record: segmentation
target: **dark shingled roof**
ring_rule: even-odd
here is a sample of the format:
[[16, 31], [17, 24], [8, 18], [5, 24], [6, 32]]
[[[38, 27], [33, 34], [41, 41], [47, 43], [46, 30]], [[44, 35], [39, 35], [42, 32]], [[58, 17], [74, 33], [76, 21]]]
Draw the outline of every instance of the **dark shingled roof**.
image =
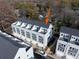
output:
[[14, 59], [15, 56], [19, 48], [26, 47], [26, 46], [20, 44], [12, 40], [10, 40], [12, 39], [0, 33], [0, 59]]
[[66, 27], [62, 26], [64, 27], [61, 27], [60, 32], [66, 33], [71, 35], [78, 36], [79, 36], [79, 30]]
[[18, 18], [18, 21], [20, 21], [24, 22], [28, 24], [36, 25], [41, 27], [48, 28], [49, 27], [49, 23], [47, 26], [43, 21], [34, 20], [25, 18], [27, 17], [21, 17], [23, 18]]

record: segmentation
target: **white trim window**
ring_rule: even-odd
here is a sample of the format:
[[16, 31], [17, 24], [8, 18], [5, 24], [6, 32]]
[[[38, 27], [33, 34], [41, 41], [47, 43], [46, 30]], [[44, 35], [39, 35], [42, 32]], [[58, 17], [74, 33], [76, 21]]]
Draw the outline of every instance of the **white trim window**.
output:
[[20, 34], [20, 29], [18, 28], [16, 28], [17, 33]]
[[75, 43], [79, 45], [79, 38], [76, 38]]
[[22, 37], [23, 36], [25, 36], [25, 34], [24, 30], [21, 30]]
[[65, 45], [61, 43], [58, 44], [58, 49], [56, 49], [62, 52], [64, 52], [65, 48], [66, 45]]
[[26, 37], [29, 38], [30, 38], [30, 33], [26, 31]]
[[42, 36], [39, 36], [39, 42], [43, 44], [44, 42], [43, 43], [44, 40]]
[[16, 59], [20, 59], [20, 55], [19, 57]]
[[78, 51], [78, 49], [71, 47], [70, 47], [67, 54], [75, 57]]
[[37, 41], [37, 39], [36, 34], [33, 34], [32, 32], [32, 39], [36, 41]]

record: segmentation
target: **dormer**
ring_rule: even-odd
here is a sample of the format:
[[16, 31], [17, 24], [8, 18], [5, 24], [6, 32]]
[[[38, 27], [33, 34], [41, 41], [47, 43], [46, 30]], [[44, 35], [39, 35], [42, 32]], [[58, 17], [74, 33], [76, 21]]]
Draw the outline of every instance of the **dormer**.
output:
[[70, 35], [66, 33], [62, 33], [61, 31], [60, 36], [60, 37], [65, 38], [69, 38]]
[[39, 31], [37, 32], [44, 34], [48, 33], [47, 32], [47, 29], [42, 27], [41, 27]]
[[26, 29], [30, 29], [31, 31], [32, 25], [30, 24], [28, 24], [26, 28]]
[[18, 26], [19, 26], [23, 23], [19, 21], [15, 24]]
[[27, 26], [27, 24], [26, 23], [22, 23], [21, 27], [23, 27], [23, 28]]
[[38, 32], [39, 28], [40, 27], [35, 25], [32, 27], [32, 31], [34, 31]]
[[79, 37], [77, 36], [72, 35], [71, 40], [69, 40], [75, 44], [79, 45]]

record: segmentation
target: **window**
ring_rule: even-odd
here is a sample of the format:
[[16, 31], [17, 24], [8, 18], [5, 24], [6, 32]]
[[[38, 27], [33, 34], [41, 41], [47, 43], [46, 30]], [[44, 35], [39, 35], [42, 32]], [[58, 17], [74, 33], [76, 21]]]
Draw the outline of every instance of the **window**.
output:
[[13, 32], [16, 32], [15, 28], [13, 26], [12, 28]]
[[68, 35], [64, 36], [68, 38], [70, 36]]
[[71, 55], [75, 57], [76, 53], [77, 55], [78, 49], [70, 47], [68, 51], [68, 55]]
[[66, 35], [65, 38], [69, 38], [69, 35]]
[[73, 37], [71, 38], [75, 39], [77, 38]]
[[21, 33], [24, 37], [25, 35], [25, 34], [24, 30], [21, 30]]
[[36, 41], [37, 39], [36, 35], [32, 33], [32, 39]]
[[39, 36], [39, 42], [42, 43], [43, 43], [43, 37]]
[[72, 40], [74, 38], [72, 35]]
[[48, 39], [49, 40], [52, 38], [49, 36]]
[[64, 52], [65, 47], [66, 45], [59, 43], [58, 48], [58, 50]]
[[75, 37], [74, 38], [75, 40]]
[[79, 39], [77, 38], [76, 37], [76, 42], [79, 42]]
[[20, 59], [20, 55], [19, 57], [16, 59]]
[[29, 55], [26, 56], [29, 57]]
[[18, 34], [20, 34], [20, 32], [19, 28], [16, 28]]
[[63, 34], [59, 34], [62, 36], [63, 36]]
[[30, 38], [30, 33], [28, 32], [26, 32], [26, 37], [29, 38]]
[[77, 38], [76, 37], [75, 44], [79, 45], [79, 39]]
[[74, 40], [77, 42], [78, 40], [79, 39]]
[[65, 38], [65, 35], [62, 36]]

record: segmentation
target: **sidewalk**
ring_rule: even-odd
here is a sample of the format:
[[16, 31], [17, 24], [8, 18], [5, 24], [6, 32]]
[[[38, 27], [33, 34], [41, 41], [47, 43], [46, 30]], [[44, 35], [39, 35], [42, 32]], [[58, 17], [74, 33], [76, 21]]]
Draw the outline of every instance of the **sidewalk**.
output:
[[61, 58], [57, 56], [54, 54], [55, 55], [48, 54], [48, 56], [52, 58], [53, 59], [53, 58], [56, 59], [61, 59]]

